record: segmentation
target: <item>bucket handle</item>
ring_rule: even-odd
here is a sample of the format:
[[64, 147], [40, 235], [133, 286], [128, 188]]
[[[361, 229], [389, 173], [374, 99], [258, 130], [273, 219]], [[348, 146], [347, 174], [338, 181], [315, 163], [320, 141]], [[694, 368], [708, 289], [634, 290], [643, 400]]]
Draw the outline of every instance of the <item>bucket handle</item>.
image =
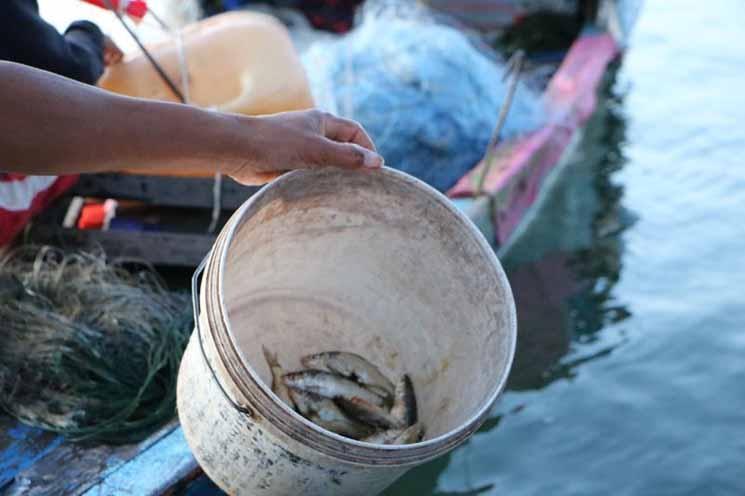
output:
[[205, 352], [199, 318], [200, 313], [200, 303], [198, 293], [200, 279], [211, 253], [211, 250], [200, 263], [193, 274], [191, 283], [192, 301], [192, 305], [194, 316], [194, 322], [198, 340], [202, 356], [213, 378], [226, 400], [239, 412], [253, 418], [253, 411], [249, 408], [238, 403], [230, 397], [218, 377]]

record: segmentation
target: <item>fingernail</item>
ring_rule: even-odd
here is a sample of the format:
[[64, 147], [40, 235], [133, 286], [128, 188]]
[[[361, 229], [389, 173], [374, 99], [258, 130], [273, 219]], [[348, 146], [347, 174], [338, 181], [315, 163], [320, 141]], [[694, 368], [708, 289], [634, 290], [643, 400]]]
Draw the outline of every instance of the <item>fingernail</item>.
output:
[[374, 152], [368, 150], [365, 152], [363, 166], [366, 168], [381, 168], [384, 162], [382, 156]]

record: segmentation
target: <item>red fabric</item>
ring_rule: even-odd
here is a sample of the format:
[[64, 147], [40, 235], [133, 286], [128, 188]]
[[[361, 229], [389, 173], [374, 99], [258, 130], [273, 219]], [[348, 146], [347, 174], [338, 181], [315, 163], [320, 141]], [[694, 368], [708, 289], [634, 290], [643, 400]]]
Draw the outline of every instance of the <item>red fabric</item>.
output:
[[[6, 210], [0, 206], [0, 246], [7, 244], [21, 231], [32, 217], [40, 212], [44, 209], [55, 199], [75, 184], [78, 178], [77, 174], [74, 176], [60, 176], [47, 188], [35, 194], [28, 209], [22, 210]], [[26, 176], [15, 174], [4, 174], [0, 173], [0, 182], [24, 181]]]

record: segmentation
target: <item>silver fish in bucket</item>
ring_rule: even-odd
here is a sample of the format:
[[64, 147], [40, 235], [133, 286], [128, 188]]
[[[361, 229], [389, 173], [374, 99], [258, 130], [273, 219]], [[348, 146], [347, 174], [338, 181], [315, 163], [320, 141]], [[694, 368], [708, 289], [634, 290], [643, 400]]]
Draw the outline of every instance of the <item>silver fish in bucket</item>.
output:
[[350, 352], [330, 351], [306, 356], [301, 359], [301, 363], [307, 368], [328, 370], [360, 383], [372, 391], [383, 396], [393, 395], [395, 385], [373, 364], [361, 356]]
[[300, 362], [309, 369], [286, 373], [279, 363], [276, 355], [264, 348], [264, 354], [272, 375], [272, 389], [278, 397], [307, 419], [328, 430], [344, 436], [376, 444], [407, 444], [417, 442], [423, 437], [424, 427], [418, 421], [417, 403], [413, 384], [409, 376], [405, 374], [395, 384], [381, 372], [379, 368], [360, 355], [341, 351], [330, 351], [304, 356]]

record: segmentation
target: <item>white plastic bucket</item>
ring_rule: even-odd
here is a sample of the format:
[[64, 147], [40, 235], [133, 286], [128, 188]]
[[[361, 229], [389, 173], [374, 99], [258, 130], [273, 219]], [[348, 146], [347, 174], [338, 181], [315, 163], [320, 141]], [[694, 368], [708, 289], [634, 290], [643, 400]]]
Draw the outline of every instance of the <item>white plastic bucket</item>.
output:
[[[473, 224], [440, 193], [408, 175], [391, 169], [369, 172], [322, 170], [290, 172], [261, 190], [236, 211], [219, 236], [207, 260], [199, 291], [198, 330], [191, 337], [179, 373], [178, 408], [182, 427], [195, 456], [207, 475], [227, 493], [243, 495], [377, 495], [408, 469], [448, 452], [473, 434], [482, 423], [506, 382], [515, 349], [516, 321], [513, 297], [503, 271], [491, 248]], [[355, 441], [324, 430], [298, 415], [271, 392], [271, 377], [261, 346], [278, 353], [281, 364], [288, 370], [300, 369], [299, 357], [319, 351], [340, 350], [356, 352], [368, 358], [392, 378], [406, 372], [412, 377], [426, 434], [422, 442], [404, 446], [376, 445]]]

